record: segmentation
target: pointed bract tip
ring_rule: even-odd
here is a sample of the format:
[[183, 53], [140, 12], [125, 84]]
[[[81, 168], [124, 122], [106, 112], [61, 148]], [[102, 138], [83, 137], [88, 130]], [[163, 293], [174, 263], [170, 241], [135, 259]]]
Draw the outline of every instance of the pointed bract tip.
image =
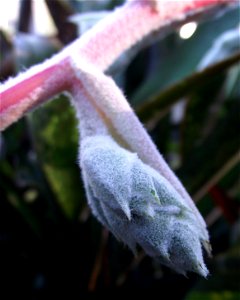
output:
[[212, 248], [210, 242], [207, 240], [203, 240], [202, 243], [203, 247], [206, 251], [209, 257], [211, 258], [212, 256]]
[[129, 221], [131, 221], [131, 211], [128, 205], [124, 203], [119, 203], [121, 207], [121, 208]]
[[209, 272], [205, 265], [199, 262], [198, 262], [196, 266], [195, 267], [195, 272], [204, 277], [204, 278], [208, 278], [207, 277], [209, 273]]
[[123, 198], [120, 196], [121, 197], [116, 197], [115, 199], [118, 204], [123, 212], [126, 216], [129, 221], [131, 221], [131, 210], [127, 201], [123, 200], [125, 199]]

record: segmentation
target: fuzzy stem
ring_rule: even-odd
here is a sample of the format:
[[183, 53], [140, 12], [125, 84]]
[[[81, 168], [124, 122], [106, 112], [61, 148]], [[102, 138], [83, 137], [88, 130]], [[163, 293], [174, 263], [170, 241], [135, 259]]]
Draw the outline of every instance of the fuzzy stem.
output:
[[76, 76], [76, 80], [82, 82], [83, 89], [85, 90], [97, 109], [102, 112], [102, 114], [108, 117], [113, 127], [132, 151], [137, 153], [143, 162], [149, 165], [160, 173], [164, 177], [167, 179], [186, 202], [191, 209], [195, 212], [196, 216], [204, 227], [205, 223], [195, 206], [191, 198], [179, 180], [175, 175], [157, 149], [155, 145], [138, 119], [124, 96], [113, 80], [94, 67], [89, 64], [87, 65], [76, 57], [73, 57], [72, 66]]
[[72, 78], [71, 68], [69, 68], [69, 59], [73, 54], [78, 55], [87, 62], [91, 63], [98, 67], [102, 71], [106, 70], [120, 54], [139, 41], [145, 36], [167, 24], [179, 20], [186, 21], [188, 16], [198, 15], [200, 14], [205, 15], [206, 11], [217, 7], [224, 6], [238, 2], [235, 0], [186, 0], [182, 2], [163, 0], [159, 11], [154, 10], [148, 1], [142, 0], [140, 1], [131, 1], [116, 10], [77, 40], [71, 44], [58, 54], [46, 61], [30, 69], [24, 73], [0, 86], [0, 130], [3, 130], [20, 118], [27, 112], [59, 93], [66, 90], [71, 90]]
[[74, 84], [71, 91], [72, 98], [72, 102], [76, 110], [78, 119], [79, 120], [80, 138], [82, 140], [87, 137], [98, 135], [109, 135], [108, 130], [102, 119], [101, 114], [97, 109], [92, 102], [91, 97], [86, 90], [82, 85], [81, 81], [77, 79], [74, 79]]

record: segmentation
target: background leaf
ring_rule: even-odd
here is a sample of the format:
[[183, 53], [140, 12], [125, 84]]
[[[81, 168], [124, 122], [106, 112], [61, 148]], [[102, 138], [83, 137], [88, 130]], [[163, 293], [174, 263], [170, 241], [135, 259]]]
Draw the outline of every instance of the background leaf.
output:
[[[186, 40], [182, 40], [175, 34], [169, 35], [163, 43], [158, 43], [152, 50], [154, 57], [154, 64], [151, 64], [151, 68], [145, 81], [135, 92], [131, 99], [131, 103], [134, 105], [138, 105], [164, 88], [190, 74], [195, 70], [199, 62], [206, 52], [212, 45], [215, 39], [222, 33], [227, 30], [238, 26], [239, 20], [239, 8], [235, 8], [227, 13], [213, 20], [200, 24], [192, 38]], [[160, 58], [164, 56], [164, 60]]]
[[75, 218], [79, 215], [83, 200], [80, 195], [83, 195], [83, 188], [80, 177], [80, 171], [77, 162], [78, 137], [77, 124], [73, 109], [69, 104], [68, 98], [61, 96], [57, 100], [45, 105], [30, 115], [30, 121], [35, 147], [48, 181], [51, 186], [62, 209], [66, 216], [70, 218]]

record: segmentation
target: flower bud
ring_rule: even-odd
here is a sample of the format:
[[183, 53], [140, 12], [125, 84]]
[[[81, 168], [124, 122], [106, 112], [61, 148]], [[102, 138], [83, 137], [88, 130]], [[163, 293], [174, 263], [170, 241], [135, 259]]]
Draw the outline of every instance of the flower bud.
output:
[[208, 243], [208, 235], [204, 226], [199, 222], [191, 208], [186, 206], [185, 202], [169, 182], [155, 170], [141, 161], [136, 154], [122, 148], [109, 135], [98, 135], [84, 138], [81, 143], [80, 162], [89, 204], [98, 220], [104, 225], [120, 240], [129, 246], [134, 253], [138, 244], [149, 255], [159, 259], [161, 263], [184, 275], [188, 271], [193, 271], [207, 277], [208, 271], [203, 261], [201, 244]]

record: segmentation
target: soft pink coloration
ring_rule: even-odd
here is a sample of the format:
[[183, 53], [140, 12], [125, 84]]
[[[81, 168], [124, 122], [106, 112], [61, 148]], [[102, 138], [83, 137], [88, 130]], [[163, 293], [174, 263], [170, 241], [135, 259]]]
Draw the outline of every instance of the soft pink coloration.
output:
[[[3, 91], [1, 95], [2, 99], [4, 99], [5, 100], [1, 102], [1, 110], [5, 110], [9, 107], [15, 104], [15, 98], [24, 99], [25, 96], [30, 93], [37, 88], [43, 86], [44, 82], [45, 82], [45, 78], [51, 79], [53, 75], [55, 78], [55, 73], [57, 73], [59, 67], [58, 65], [54, 65], [30, 77], [25, 80], [18, 83], [17, 83], [11, 87], [11, 93], [8, 92], [8, 90]], [[50, 93], [50, 89], [49, 89], [44, 92], [49, 93]], [[43, 95], [42, 98], [46, 98]], [[57, 82], [56, 77], [55, 79]]]
[[237, 0], [188, 0], [183, 1], [161, 0], [156, 7], [153, 2], [146, 0], [139, 1], [131, 1], [117, 9], [93, 28], [62, 51], [47, 61], [32, 68], [15, 78], [8, 81], [0, 87], [0, 129], [3, 130], [24, 115], [26, 112], [44, 102], [55, 95], [65, 90], [71, 90], [71, 79], [72, 75], [69, 66], [69, 59], [73, 54], [78, 55], [86, 62], [92, 63], [102, 71], [106, 70], [120, 54], [151, 32], [158, 29], [165, 24], [177, 20], [184, 20], [187, 14], [192, 14], [202, 10], [202, 9], [217, 6], [223, 4], [227, 5]]

